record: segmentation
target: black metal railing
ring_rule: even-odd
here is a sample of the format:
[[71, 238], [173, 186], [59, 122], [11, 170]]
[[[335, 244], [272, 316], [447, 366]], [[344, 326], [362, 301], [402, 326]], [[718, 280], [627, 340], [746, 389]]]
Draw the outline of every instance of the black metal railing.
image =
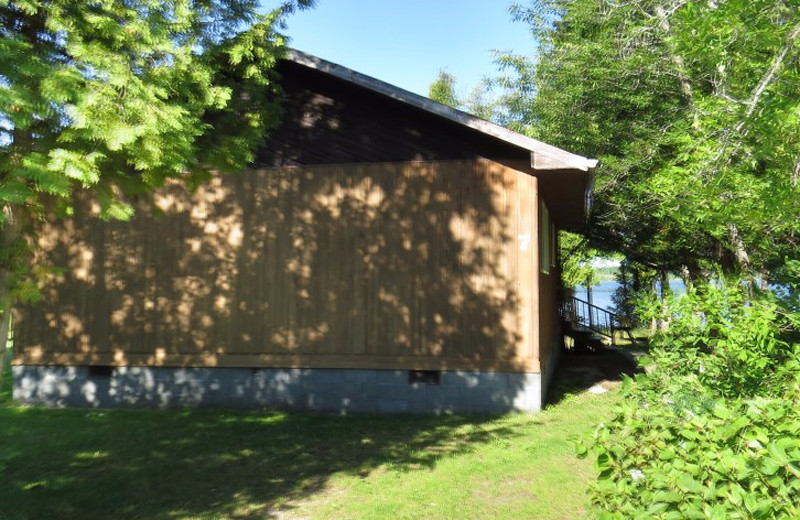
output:
[[624, 324], [620, 317], [616, 314], [612, 312], [580, 299], [573, 296], [569, 296], [561, 303], [561, 317], [572, 325], [576, 329], [584, 328], [603, 336], [607, 337], [611, 340], [612, 344], [616, 344], [615, 332], [619, 330], [630, 331], [630, 327]]

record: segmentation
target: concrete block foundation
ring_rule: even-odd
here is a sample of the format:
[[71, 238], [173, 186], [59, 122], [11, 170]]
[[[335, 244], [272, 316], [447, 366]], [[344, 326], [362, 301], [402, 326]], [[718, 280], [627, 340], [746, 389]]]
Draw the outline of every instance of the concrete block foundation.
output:
[[61, 407], [144, 407], [161, 408], [180, 407], [267, 408], [338, 413], [415, 413], [419, 414], [527, 412], [541, 410], [544, 395], [543, 378], [540, 373], [487, 373], [460, 371], [440, 371], [437, 384], [410, 382], [409, 370], [258, 368], [95, 367], [79, 366], [13, 366], [13, 397], [19, 404]]

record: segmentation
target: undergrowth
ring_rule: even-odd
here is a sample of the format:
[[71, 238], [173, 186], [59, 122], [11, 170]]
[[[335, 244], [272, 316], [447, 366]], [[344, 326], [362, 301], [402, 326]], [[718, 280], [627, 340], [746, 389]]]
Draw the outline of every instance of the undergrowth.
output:
[[643, 306], [645, 316], [670, 316], [670, 327], [655, 336], [647, 371], [624, 384], [622, 404], [616, 408], [614, 419], [598, 428], [592, 438], [578, 447], [580, 455], [595, 457], [598, 478], [591, 491], [594, 519], [778, 519], [795, 520], [800, 517], [800, 348], [797, 336], [798, 315], [769, 292], [752, 294], [738, 282], [726, 282], [691, 289], [686, 296]]

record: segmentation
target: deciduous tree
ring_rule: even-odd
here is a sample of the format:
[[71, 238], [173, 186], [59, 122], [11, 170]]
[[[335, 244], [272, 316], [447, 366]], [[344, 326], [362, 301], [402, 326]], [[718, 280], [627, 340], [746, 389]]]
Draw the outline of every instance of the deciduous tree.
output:
[[440, 70], [437, 79], [430, 85], [428, 97], [433, 100], [453, 108], [458, 108], [461, 104], [455, 91], [456, 78], [451, 74], [444, 70]]
[[800, 13], [795, 2], [770, 0], [631, 0], [624, 2], [605, 0], [538, 0], [512, 8], [516, 18], [529, 24], [541, 48], [534, 80], [521, 90], [537, 92], [531, 111], [521, 117], [538, 137], [574, 151], [599, 158], [592, 229], [593, 238], [644, 263], [675, 271], [685, 267], [694, 272], [706, 261], [749, 276], [768, 271], [797, 255], [797, 241], [800, 236], [800, 118]]

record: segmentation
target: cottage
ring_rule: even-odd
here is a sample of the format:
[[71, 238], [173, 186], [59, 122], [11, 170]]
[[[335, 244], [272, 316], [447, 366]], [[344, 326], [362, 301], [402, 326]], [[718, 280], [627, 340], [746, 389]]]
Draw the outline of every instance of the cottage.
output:
[[19, 402], [63, 406], [180, 406], [269, 407], [340, 412], [495, 412], [540, 409], [559, 353], [557, 229], [581, 226], [594, 162], [310, 55], [293, 51], [278, 67], [286, 96], [284, 118], [248, 172], [217, 176], [192, 194], [179, 184], [169, 185], [141, 204], [132, 222], [102, 222], [90, 202], [67, 221], [45, 223], [40, 234], [40, 254], [54, 271], [42, 288], [43, 301], [17, 311], [15, 330], [14, 396]]

